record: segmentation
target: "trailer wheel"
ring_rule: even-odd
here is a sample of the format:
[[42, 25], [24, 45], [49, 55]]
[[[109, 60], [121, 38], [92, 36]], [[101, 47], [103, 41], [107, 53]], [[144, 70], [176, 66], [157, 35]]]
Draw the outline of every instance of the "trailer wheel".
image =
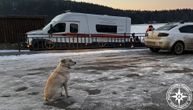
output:
[[32, 48], [30, 50], [34, 51], [32, 50], [36, 51], [34, 50], [39, 50], [38, 41], [39, 40], [33, 40], [32, 43]]

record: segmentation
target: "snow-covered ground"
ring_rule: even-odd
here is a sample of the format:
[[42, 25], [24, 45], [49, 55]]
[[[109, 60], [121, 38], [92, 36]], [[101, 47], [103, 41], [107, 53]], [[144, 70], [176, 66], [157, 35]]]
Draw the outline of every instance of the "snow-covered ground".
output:
[[[166, 99], [166, 91], [172, 84], [183, 83], [193, 89], [193, 58], [192, 53], [185, 54], [180, 56], [173, 55], [167, 52], [163, 52], [156, 54], [151, 52], [147, 49], [100, 49], [92, 50], [75, 50], [51, 51], [37, 52], [23, 51], [21, 55], [16, 52], [19, 50], [0, 50], [0, 110], [53, 110], [57, 109], [76, 110], [173, 110], [168, 105]], [[78, 63], [71, 70], [71, 78], [69, 82], [69, 90], [70, 98], [64, 98], [56, 103], [51, 105], [45, 105], [43, 102], [43, 89], [48, 76], [56, 66], [59, 60], [65, 58], [71, 58]], [[142, 25], [132, 25], [131, 30], [132, 33], [144, 33], [148, 26], [148, 24], [144, 24]], [[165, 25], [163, 24], [153, 24], [155, 28]], [[193, 104], [186, 110], [193, 110]]]
[[[193, 58], [192, 53], [176, 56], [166, 52], [162, 52], [158, 54], [151, 53], [148, 49], [137, 49], [133, 50], [121, 49], [105, 49], [103, 50], [82, 50], [62, 51], [54, 52], [23, 55], [13, 56], [15, 55], [4, 56], [0, 56], [0, 106], [0, 110], [53, 110], [58, 109], [77, 110], [81, 109], [82, 110], [172, 110], [168, 105], [165, 98], [167, 89], [173, 84], [178, 83], [183, 83], [187, 85], [191, 88], [193, 88]], [[71, 70], [71, 77], [68, 89], [71, 97], [67, 99], [65, 98], [52, 105], [45, 105], [43, 102], [43, 89], [47, 78], [50, 73], [56, 66], [59, 60], [65, 58], [71, 58], [78, 63]], [[193, 108], [192, 104], [188, 110]]]

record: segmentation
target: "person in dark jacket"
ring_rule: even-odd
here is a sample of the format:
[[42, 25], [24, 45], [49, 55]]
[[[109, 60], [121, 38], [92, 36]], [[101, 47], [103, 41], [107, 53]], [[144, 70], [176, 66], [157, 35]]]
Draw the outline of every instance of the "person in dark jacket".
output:
[[148, 30], [147, 28], [146, 33], [150, 31], [151, 31], [155, 30], [153, 26], [154, 25], [149, 25]]

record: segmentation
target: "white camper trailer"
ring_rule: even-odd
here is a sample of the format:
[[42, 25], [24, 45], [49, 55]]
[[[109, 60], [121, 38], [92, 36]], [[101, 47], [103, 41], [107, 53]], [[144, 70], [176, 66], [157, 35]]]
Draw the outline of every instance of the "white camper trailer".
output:
[[123, 38], [127, 36], [127, 33], [130, 33], [131, 23], [131, 19], [126, 17], [120, 17], [104, 15], [97, 15], [91, 14], [75, 13], [70, 12], [62, 14], [61, 14], [57, 16], [48, 24], [41, 30], [32, 31], [27, 33], [28, 42], [28, 46], [34, 48], [38, 45], [42, 47], [53, 48], [54, 46], [49, 44], [54, 44], [55, 46], [62, 43], [64, 44], [68, 43], [72, 44], [76, 43], [77, 44], [82, 44], [86, 45], [95, 43], [96, 45], [96, 42], [100, 43], [115, 42], [119, 42], [124, 39]]

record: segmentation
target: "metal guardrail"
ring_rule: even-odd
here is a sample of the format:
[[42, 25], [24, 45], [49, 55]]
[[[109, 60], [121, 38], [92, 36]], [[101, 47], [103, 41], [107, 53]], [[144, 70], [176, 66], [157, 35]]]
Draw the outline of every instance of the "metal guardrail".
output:
[[[70, 34], [63, 36], [51, 34], [47, 34], [47, 37], [28, 37], [28, 44], [31, 44], [29, 48], [31, 49], [29, 50], [43, 50], [62, 49], [83, 49], [110, 48], [125, 48], [140, 47], [144, 47], [144, 41], [145, 33], [125, 33], [123, 34], [119, 34], [113, 35], [115, 34], [109, 35], [104, 35], [106, 34], [101, 35], [101, 34], [92, 35], [86, 34], [88, 35], [80, 34]], [[42, 33], [41, 35], [35, 34], [37, 36], [42, 36]], [[44, 36], [46, 35], [45, 33]]]

